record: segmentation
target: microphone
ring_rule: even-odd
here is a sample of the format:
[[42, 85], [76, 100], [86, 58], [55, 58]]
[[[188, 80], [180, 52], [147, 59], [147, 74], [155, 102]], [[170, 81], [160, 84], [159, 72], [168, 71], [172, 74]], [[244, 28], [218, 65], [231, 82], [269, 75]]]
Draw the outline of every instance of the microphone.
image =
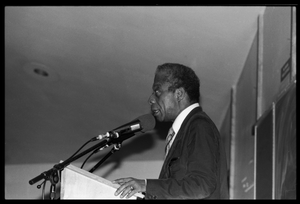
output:
[[137, 118], [130, 122], [125, 124], [106, 133], [101, 135], [101, 134], [93, 138], [94, 142], [96, 140], [100, 140], [104, 138], [109, 138], [111, 137], [118, 138], [122, 135], [125, 135], [130, 133], [134, 133], [138, 131], [145, 132], [152, 130], [155, 126], [155, 119], [153, 115], [149, 114], [145, 114]]

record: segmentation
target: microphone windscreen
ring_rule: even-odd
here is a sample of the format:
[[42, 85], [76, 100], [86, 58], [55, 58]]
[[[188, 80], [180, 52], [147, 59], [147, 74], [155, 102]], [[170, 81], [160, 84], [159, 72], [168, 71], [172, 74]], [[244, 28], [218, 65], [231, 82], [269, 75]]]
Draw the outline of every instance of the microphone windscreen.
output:
[[156, 121], [155, 120], [154, 116], [151, 114], [147, 114], [140, 116], [138, 119], [140, 122], [142, 128], [142, 132], [146, 132], [151, 130], [154, 129]]

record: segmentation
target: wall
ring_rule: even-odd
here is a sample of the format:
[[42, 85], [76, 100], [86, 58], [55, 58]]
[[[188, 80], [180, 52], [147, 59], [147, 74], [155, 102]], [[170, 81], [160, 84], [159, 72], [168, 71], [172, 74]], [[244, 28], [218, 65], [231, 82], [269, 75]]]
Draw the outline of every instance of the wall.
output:
[[[295, 198], [295, 185], [291, 182], [283, 188], [279, 187], [285, 179], [289, 181], [295, 180], [296, 176], [294, 174], [295, 156], [289, 153], [297, 150], [291, 145], [284, 144], [289, 143], [297, 136], [293, 135], [296, 127], [291, 119], [295, 112], [290, 110], [295, 110], [295, 102], [289, 101], [290, 108], [283, 106], [278, 112], [279, 103], [279, 99], [288, 92], [292, 93], [287, 97], [293, 99], [296, 91], [290, 92], [291, 84], [296, 83], [294, 79], [296, 76], [296, 63], [295, 59], [296, 53], [295, 45], [296, 11], [294, 7], [271, 7], [266, 9], [264, 15], [259, 18], [259, 26], [260, 30], [259, 35], [259, 57], [258, 82], [257, 119], [258, 121], [256, 125], [257, 129], [255, 148], [256, 157], [255, 180], [255, 187], [254, 198], [259, 199], [264, 199]], [[265, 155], [269, 155], [268, 159], [262, 160], [261, 151]], [[289, 118], [290, 125], [283, 125], [286, 123], [283, 118]], [[286, 176], [285, 169], [293, 173], [290, 175]], [[271, 117], [264, 117], [268, 111]], [[266, 182], [260, 182], [263, 176]], [[279, 149], [283, 154], [278, 156]], [[268, 118], [272, 118], [272, 121], [267, 122]], [[285, 165], [288, 160], [291, 164]], [[275, 171], [282, 168], [284, 171]], [[290, 159], [285, 159], [287, 155]], [[275, 188], [280, 190], [275, 192]], [[261, 124], [270, 124], [265, 126]], [[278, 178], [279, 174], [282, 179]], [[279, 123], [275, 121], [282, 121]], [[278, 143], [279, 138], [281, 142]], [[264, 143], [264, 145], [259, 144]]]
[[263, 21], [262, 42], [263, 51], [262, 56], [262, 66], [263, 64], [262, 73], [262, 90], [261, 113], [257, 116], [261, 116], [267, 109], [271, 107], [273, 101], [275, 101], [279, 94], [288, 84], [289, 80], [281, 80], [281, 68], [285, 65], [291, 57], [291, 7], [270, 7], [265, 10], [262, 21]]
[[[256, 185], [255, 180], [256, 162], [255, 154], [261, 150], [255, 149], [256, 128], [257, 122], [262, 120], [265, 114], [272, 108], [272, 104], [285, 92], [287, 88], [292, 82], [296, 75], [295, 48], [295, 9], [291, 7], [267, 7], [264, 13], [258, 17], [258, 31], [244, 65], [243, 71], [237, 83], [233, 88], [232, 94], [231, 113], [231, 121], [230, 174], [230, 197], [236, 199], [249, 199], [256, 198]], [[272, 144], [272, 135], [270, 135], [269, 140], [264, 142]], [[256, 147], [262, 147], [258, 143]], [[272, 132], [272, 130], [269, 134], [277, 134]], [[272, 174], [273, 169], [269, 174]]]

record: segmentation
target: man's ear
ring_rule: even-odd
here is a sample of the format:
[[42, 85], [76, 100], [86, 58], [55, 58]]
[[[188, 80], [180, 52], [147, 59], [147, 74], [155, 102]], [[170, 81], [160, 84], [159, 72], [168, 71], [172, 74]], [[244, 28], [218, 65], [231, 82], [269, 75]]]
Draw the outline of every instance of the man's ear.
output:
[[178, 102], [185, 98], [186, 94], [186, 93], [183, 87], [181, 87], [175, 90], [175, 95]]

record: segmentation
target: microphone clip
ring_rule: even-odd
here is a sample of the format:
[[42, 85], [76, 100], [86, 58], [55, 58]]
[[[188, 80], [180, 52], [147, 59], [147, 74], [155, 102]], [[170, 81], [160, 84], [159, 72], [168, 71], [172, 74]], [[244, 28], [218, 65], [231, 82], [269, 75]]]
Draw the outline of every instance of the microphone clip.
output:
[[95, 140], [101, 140], [106, 138], [111, 139], [115, 139], [119, 138], [119, 133], [115, 131], [110, 131], [106, 133], [101, 135], [101, 134], [96, 137]]

